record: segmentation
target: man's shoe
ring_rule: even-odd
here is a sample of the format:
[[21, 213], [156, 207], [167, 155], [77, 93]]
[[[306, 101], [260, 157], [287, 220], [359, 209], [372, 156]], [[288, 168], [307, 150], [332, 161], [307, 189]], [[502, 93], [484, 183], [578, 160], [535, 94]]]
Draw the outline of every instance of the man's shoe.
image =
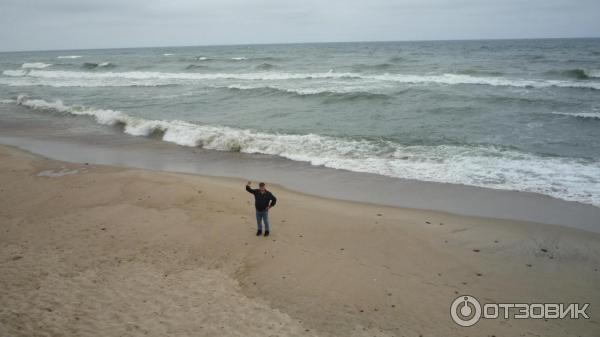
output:
[[262, 234], [262, 230], [258, 230], [256, 234], [256, 236], [260, 236]]
[[269, 231], [265, 231], [264, 235], [265, 237], [269, 236]]

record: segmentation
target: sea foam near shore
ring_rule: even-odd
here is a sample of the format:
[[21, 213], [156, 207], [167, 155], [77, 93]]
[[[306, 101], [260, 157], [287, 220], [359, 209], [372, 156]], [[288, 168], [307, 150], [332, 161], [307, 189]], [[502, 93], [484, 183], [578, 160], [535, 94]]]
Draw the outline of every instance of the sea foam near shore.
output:
[[407, 146], [389, 141], [341, 138], [311, 134], [289, 134], [271, 133], [213, 125], [198, 124], [179, 120], [153, 120], [130, 115], [117, 110], [92, 108], [65, 104], [61, 100], [51, 101], [29, 98], [23, 95], [18, 97], [14, 103], [37, 111], [90, 117], [100, 124], [122, 128], [123, 132], [134, 136], [157, 137], [162, 140], [180, 145], [221, 151], [268, 154], [332, 168], [371, 173], [400, 178], [469, 185], [492, 188], [534, 192], [554, 196], [562, 199], [600, 205], [600, 163], [592, 160], [585, 161], [576, 159], [538, 156], [493, 146], [466, 147], [456, 146]]

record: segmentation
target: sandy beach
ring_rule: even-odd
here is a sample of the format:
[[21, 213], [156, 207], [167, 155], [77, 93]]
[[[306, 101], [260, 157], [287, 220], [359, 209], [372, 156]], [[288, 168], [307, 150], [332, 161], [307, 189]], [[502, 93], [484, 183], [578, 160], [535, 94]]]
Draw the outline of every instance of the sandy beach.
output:
[[[270, 183], [268, 187], [279, 199], [271, 214], [272, 234], [268, 238], [256, 237], [251, 195], [244, 191], [244, 180], [85, 164], [68, 163], [47, 159], [4, 145], [0, 149], [0, 336], [563, 336], [600, 336], [600, 321], [596, 310], [600, 302], [600, 234], [555, 225], [455, 215], [448, 213], [381, 206], [309, 196]], [[475, 295], [480, 301], [503, 303], [590, 303], [590, 319], [570, 320], [482, 320], [471, 328], [460, 327], [450, 319], [450, 303], [460, 294]]]

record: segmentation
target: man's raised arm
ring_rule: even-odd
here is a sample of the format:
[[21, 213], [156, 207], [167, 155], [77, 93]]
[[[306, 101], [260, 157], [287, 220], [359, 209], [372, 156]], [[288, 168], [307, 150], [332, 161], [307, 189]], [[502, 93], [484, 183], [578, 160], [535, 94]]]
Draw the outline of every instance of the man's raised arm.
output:
[[252, 181], [248, 181], [245, 188], [246, 188], [246, 191], [252, 194], [255, 194], [255, 191], [254, 190], [250, 188], [251, 182]]

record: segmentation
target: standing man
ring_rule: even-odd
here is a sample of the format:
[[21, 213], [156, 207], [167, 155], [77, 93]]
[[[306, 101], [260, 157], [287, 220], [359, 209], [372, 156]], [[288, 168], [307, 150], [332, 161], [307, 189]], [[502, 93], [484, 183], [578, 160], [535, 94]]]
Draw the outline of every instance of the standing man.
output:
[[249, 180], [246, 186], [246, 191], [254, 195], [255, 199], [256, 216], [257, 224], [257, 231], [256, 235], [259, 236], [262, 234], [262, 222], [264, 222], [265, 228], [264, 237], [269, 236], [269, 230], [268, 213], [269, 209], [275, 206], [277, 199], [271, 192], [267, 191], [265, 187], [265, 183], [261, 182], [259, 184], [259, 189], [250, 189], [251, 182]]

